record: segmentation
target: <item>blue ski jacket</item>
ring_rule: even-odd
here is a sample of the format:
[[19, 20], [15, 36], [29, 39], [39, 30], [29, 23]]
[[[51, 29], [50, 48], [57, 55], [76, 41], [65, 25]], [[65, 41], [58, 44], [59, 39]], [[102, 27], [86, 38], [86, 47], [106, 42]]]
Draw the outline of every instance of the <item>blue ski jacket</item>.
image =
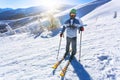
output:
[[70, 38], [77, 37], [77, 29], [78, 29], [83, 26], [83, 25], [82, 21], [75, 18], [76, 19], [69, 19], [64, 23], [61, 33], [63, 34], [65, 31], [66, 28], [66, 36]]

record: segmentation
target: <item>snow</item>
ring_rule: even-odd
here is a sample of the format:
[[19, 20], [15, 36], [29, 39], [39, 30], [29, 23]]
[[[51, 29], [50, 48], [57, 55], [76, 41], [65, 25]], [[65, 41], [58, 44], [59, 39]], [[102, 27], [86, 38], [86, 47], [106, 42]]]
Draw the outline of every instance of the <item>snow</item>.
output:
[[[89, 19], [101, 17], [108, 16], [109, 13], [109, 16], [115, 15], [114, 14], [115, 11], [118, 12], [120, 11], [119, 6], [120, 8], [119, 2], [120, 4], [120, 1], [118, 0], [113, 0], [109, 2], [104, 5], [103, 5], [100, 7], [99, 7], [95, 10], [84, 17], [82, 18], [85, 20], [89, 20]], [[119, 12], [118, 14], [120, 14]]]
[[[105, 7], [104, 9], [104, 6], [107, 6], [116, 1], [117, 4], [117, 0], [113, 0], [112, 2], [105, 4], [105, 5], [97, 9], [83, 18], [84, 22], [88, 25], [83, 33], [82, 44], [82, 53], [81, 60], [80, 64], [78, 61], [79, 45], [79, 35], [78, 33], [77, 45], [77, 49], [78, 47], [77, 53], [74, 59], [69, 66], [66, 74], [64, 80], [120, 80], [120, 54], [119, 56], [120, 50], [120, 36], [119, 38], [120, 30], [120, 23], [119, 18], [120, 16], [118, 15], [117, 18], [113, 18], [113, 17], [112, 13], [106, 13], [107, 8]], [[54, 80], [61, 80], [60, 76], [59, 75], [61, 68], [66, 65], [67, 60], [62, 62], [62, 63], [57, 69], [54, 76], [52, 73], [52, 68], [53, 64], [57, 61], [56, 59], [58, 51], [58, 47], [60, 38], [59, 39], [59, 34], [53, 37], [51, 35], [52, 33], [51, 31], [50, 35], [46, 34], [48, 33], [43, 33], [42, 36], [51, 36], [51, 37], [47, 38], [41, 37], [34, 39], [33, 36], [28, 34], [29, 33], [18, 34], [10, 36], [4, 37], [0, 37], [0, 80]], [[66, 38], [63, 38], [62, 41], [60, 50], [59, 59], [61, 59], [65, 52]], [[103, 12], [101, 16], [96, 18], [94, 15], [97, 15], [96, 11], [99, 13], [100, 8]], [[112, 9], [117, 9], [115, 8], [117, 7], [112, 5]], [[118, 13], [119, 14], [120, 10]]]

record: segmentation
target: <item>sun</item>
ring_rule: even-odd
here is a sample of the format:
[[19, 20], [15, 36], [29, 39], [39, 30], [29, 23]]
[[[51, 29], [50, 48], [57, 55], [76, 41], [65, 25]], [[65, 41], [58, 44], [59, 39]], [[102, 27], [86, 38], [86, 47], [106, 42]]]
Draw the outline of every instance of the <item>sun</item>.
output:
[[61, 2], [57, 0], [35, 0], [37, 5], [38, 5], [38, 4], [42, 6], [46, 9], [49, 10], [53, 10], [60, 7], [61, 6]]
[[56, 1], [52, 0], [42, 0], [41, 4], [45, 7], [49, 9], [54, 9], [57, 5]]

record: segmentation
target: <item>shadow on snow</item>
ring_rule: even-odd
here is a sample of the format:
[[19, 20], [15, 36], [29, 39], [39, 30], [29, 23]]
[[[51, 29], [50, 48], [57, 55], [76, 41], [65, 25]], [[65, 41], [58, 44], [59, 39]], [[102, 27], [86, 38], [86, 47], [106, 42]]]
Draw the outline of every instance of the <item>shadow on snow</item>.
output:
[[71, 62], [71, 64], [73, 67], [79, 79], [80, 80], [92, 80], [91, 76], [89, 74], [84, 68], [82, 64], [78, 61], [77, 60], [75, 57]]

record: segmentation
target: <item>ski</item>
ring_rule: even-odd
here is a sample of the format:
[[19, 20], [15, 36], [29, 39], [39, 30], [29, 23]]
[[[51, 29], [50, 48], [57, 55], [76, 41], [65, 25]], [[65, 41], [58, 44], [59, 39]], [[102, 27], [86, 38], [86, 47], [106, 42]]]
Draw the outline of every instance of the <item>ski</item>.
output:
[[53, 69], [57, 69], [57, 68], [61, 63], [64, 59], [63, 57], [61, 60], [55, 63], [52, 67]]
[[68, 67], [70, 63], [70, 62], [69, 60], [65, 67], [61, 70], [60, 75], [62, 77], [64, 77], [66, 73]]
[[[70, 55], [69, 53], [67, 57], [66, 55], [66, 58], [63, 57], [62, 59], [58, 61], [52, 66], [53, 70], [52, 72], [54, 76], [54, 73], [55, 75], [56, 70], [60, 64], [61, 64], [63, 60], [65, 60], [69, 59], [69, 55]], [[68, 51], [71, 52], [73, 50]]]
[[[67, 60], [67, 57], [69, 57], [68, 55], [65, 59], [64, 56], [62, 59], [55, 63], [52, 67], [53, 69], [57, 69], [57, 68], [61, 63], [63, 60]], [[69, 52], [73, 51], [71, 50], [71, 48]]]

